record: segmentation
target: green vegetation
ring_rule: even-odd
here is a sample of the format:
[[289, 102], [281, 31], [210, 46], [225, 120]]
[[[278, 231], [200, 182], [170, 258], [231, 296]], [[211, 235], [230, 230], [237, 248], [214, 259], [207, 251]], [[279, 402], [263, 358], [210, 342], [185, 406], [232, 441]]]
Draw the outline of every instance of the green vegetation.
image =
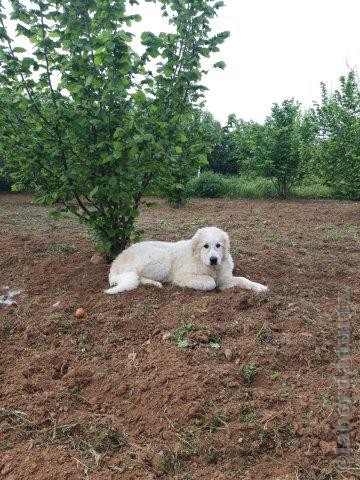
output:
[[[213, 0], [199, 0], [188, 2], [173, 0], [157, 0], [163, 16], [168, 21], [170, 33], [143, 32], [141, 37], [144, 53], [140, 56], [132, 47], [131, 25], [142, 17], [127, 13], [127, 7], [139, 2], [100, 0], [54, 2], [50, 0], [34, 1], [23, 4], [13, 0], [10, 12], [0, 3], [0, 156], [16, 190], [27, 188], [34, 190], [37, 201], [49, 205], [60, 204], [63, 208], [55, 213], [71, 212], [90, 228], [96, 247], [112, 258], [124, 249], [130, 240], [137, 236], [134, 225], [141, 197], [150, 183], [161, 183], [165, 189], [172, 185], [177, 192], [169, 199], [176, 204], [183, 202], [182, 186], [206, 160], [206, 147], [201, 139], [200, 106], [204, 90], [201, 80], [205, 72], [200, 62], [218, 50], [228, 35], [227, 31], [211, 36], [211, 20], [224, 3]], [[30, 41], [32, 56], [26, 48], [15, 46], [7, 30], [9, 16], [16, 24], [16, 32], [26, 46]], [[217, 62], [213, 67], [225, 68], [224, 62]]]
[[[210, 171], [206, 171], [199, 176], [192, 179], [187, 185], [188, 196], [193, 197], [206, 197], [213, 198], [217, 197], [234, 198], [277, 198], [277, 192], [272, 180], [261, 177], [235, 176], [227, 176], [216, 173]], [[288, 194], [289, 197], [309, 199], [328, 199], [332, 198], [332, 192], [330, 188], [319, 183], [317, 179], [310, 184], [305, 180], [298, 185], [291, 188]]]
[[183, 349], [192, 348], [200, 344], [206, 345], [216, 349], [220, 349], [219, 337], [211, 331], [211, 329], [209, 326], [192, 323], [187, 323], [178, 327], [172, 334], [172, 339], [177, 347]]
[[310, 157], [311, 167], [322, 179], [324, 184], [332, 188], [336, 197], [356, 200], [360, 199], [360, 84], [355, 72], [351, 71], [348, 75], [340, 78], [340, 88], [330, 95], [322, 83], [322, 104], [316, 106], [312, 112], [314, 124], [318, 126], [318, 137], [314, 154]]
[[245, 364], [243, 368], [243, 378], [246, 385], [251, 385], [252, 383], [259, 371], [257, 367], [255, 365], [251, 364]]
[[301, 167], [302, 157], [302, 140], [303, 120], [301, 116], [300, 105], [293, 100], [286, 100], [280, 105], [274, 104], [271, 111], [271, 116], [268, 117], [263, 125], [249, 124], [240, 124], [238, 128], [239, 132], [235, 137], [239, 153], [242, 157], [241, 163], [244, 170], [257, 174], [272, 181], [275, 187], [278, 197], [283, 198], [288, 197], [291, 187], [298, 182], [303, 174]]

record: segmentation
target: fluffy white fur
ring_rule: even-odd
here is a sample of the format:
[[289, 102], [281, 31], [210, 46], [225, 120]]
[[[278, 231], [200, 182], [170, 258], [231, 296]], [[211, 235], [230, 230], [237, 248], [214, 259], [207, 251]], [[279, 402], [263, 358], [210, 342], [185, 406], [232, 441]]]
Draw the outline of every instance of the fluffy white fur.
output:
[[186, 287], [198, 290], [212, 290], [217, 287], [221, 290], [237, 286], [257, 292], [265, 292], [268, 288], [261, 284], [253, 282], [243, 277], [234, 277], [232, 273], [234, 265], [229, 251], [230, 245], [227, 233], [215, 227], [205, 227], [197, 231], [192, 239], [175, 242], [147, 241], [134, 244], [120, 254], [113, 262], [110, 269], [109, 278], [110, 288], [104, 291], [109, 294], [133, 290], [142, 284], [150, 284], [162, 288], [162, 283], [171, 282], [182, 287]]

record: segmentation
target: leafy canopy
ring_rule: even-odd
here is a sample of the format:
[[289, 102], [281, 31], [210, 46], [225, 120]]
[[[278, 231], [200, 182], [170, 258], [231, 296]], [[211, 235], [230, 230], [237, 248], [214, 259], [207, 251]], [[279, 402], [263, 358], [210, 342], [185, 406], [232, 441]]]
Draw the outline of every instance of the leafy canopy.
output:
[[280, 105], [275, 103], [272, 108], [271, 113], [263, 125], [252, 122], [240, 122], [237, 129], [236, 142], [239, 156], [239, 160], [244, 171], [248, 171], [272, 180], [276, 188], [279, 197], [285, 198], [289, 195], [290, 189], [303, 175], [302, 163], [303, 127], [302, 117], [299, 104], [292, 99], [283, 101]]
[[340, 77], [340, 88], [332, 94], [328, 93], [326, 86], [322, 83], [322, 103], [316, 105], [312, 112], [312, 120], [318, 127], [317, 143], [312, 158], [312, 169], [324, 182], [334, 190], [337, 196], [356, 200], [360, 199], [360, 93], [359, 82], [355, 72], [351, 70], [347, 76]]
[[[172, 27], [170, 33], [143, 32], [141, 39], [146, 51], [141, 56], [132, 47], [131, 24], [141, 19], [138, 15], [128, 13], [128, 6], [140, 3], [135, 0], [34, 0], [24, 5], [17, 0], [11, 0], [11, 18], [16, 24], [16, 31], [23, 45], [31, 44], [30, 48], [16, 47], [7, 30], [8, 20], [0, 1], [0, 142], [7, 171], [11, 173], [16, 188], [34, 188], [37, 201], [50, 205], [59, 204], [58, 213], [71, 212], [90, 228], [98, 248], [112, 257], [119, 253], [136, 234], [134, 226], [141, 196], [147, 187], [158, 178], [167, 179], [184, 149], [188, 152], [187, 161], [195, 165], [205, 161], [200, 148], [193, 148], [186, 133], [194, 108], [201, 103], [204, 89], [200, 82], [206, 72], [201, 65], [202, 59], [219, 50], [219, 45], [229, 36], [227, 32], [211, 35], [210, 22], [224, 3], [212, 0], [158, 0], [162, 13]], [[223, 69], [224, 64], [219, 62], [215, 66]]]

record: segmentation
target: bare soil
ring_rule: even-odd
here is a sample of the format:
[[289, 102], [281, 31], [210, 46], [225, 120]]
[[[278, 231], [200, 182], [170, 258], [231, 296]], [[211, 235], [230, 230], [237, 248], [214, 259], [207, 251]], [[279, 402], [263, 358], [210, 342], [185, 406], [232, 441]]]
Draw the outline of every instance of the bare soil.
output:
[[[359, 203], [308, 201], [197, 200], [176, 211], [159, 199], [157, 209], [143, 205], [139, 223], [145, 230], [144, 239], [174, 240], [191, 237], [199, 226], [215, 225], [229, 232], [237, 273], [270, 286], [269, 294], [259, 295], [240, 290], [199, 292], [166, 285], [163, 290], [144, 286], [133, 292], [109, 297], [102, 292], [107, 286], [108, 266], [89, 263], [94, 251], [85, 229], [70, 217], [55, 220], [49, 217], [47, 208], [33, 205], [29, 195], [0, 195], [0, 296], [7, 287], [23, 290], [12, 306], [0, 306], [0, 477], [9, 480], [45, 480], [174, 479], [311, 480], [360, 478], [359, 351], [360, 330], [356, 311], [359, 305]], [[350, 420], [351, 450], [347, 456], [348, 468], [341, 470], [336, 466], [337, 426], [339, 420], [336, 376], [338, 372], [338, 292], [350, 292], [352, 312], [350, 390], [352, 401]], [[190, 334], [190, 348], [180, 348], [171, 335], [185, 324], [196, 324], [199, 330]], [[75, 318], [76, 308], [84, 308], [86, 316]]]

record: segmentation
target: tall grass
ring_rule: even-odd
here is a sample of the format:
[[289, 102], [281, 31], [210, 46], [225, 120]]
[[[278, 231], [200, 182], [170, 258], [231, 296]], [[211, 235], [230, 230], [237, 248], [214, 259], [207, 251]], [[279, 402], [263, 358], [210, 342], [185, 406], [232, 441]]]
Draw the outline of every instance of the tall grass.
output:
[[204, 197], [247, 198], [276, 198], [276, 191], [271, 181], [261, 178], [250, 179], [243, 177], [228, 177], [211, 172], [204, 172], [197, 178], [195, 178], [190, 181], [188, 186], [189, 196], [196, 197]]
[[299, 198], [310, 199], [335, 199], [336, 197], [334, 192], [328, 187], [319, 183], [314, 183], [312, 184], [306, 184], [297, 186], [292, 189], [292, 193], [295, 197]]
[[277, 198], [276, 190], [273, 184], [270, 180], [262, 178], [254, 178], [236, 177], [226, 178], [226, 198]]
[[[188, 185], [188, 193], [190, 197], [206, 197], [210, 198], [221, 197], [234, 199], [237, 198], [261, 198], [268, 199], [277, 197], [277, 192], [271, 180], [259, 177], [257, 178], [250, 178], [243, 176], [238, 176], [228, 177], [208, 171], [203, 173], [197, 178], [193, 178]], [[315, 181], [312, 183], [308, 182], [293, 188], [290, 196], [295, 198], [316, 199], [327, 199], [334, 198], [333, 192], [327, 187]]]

